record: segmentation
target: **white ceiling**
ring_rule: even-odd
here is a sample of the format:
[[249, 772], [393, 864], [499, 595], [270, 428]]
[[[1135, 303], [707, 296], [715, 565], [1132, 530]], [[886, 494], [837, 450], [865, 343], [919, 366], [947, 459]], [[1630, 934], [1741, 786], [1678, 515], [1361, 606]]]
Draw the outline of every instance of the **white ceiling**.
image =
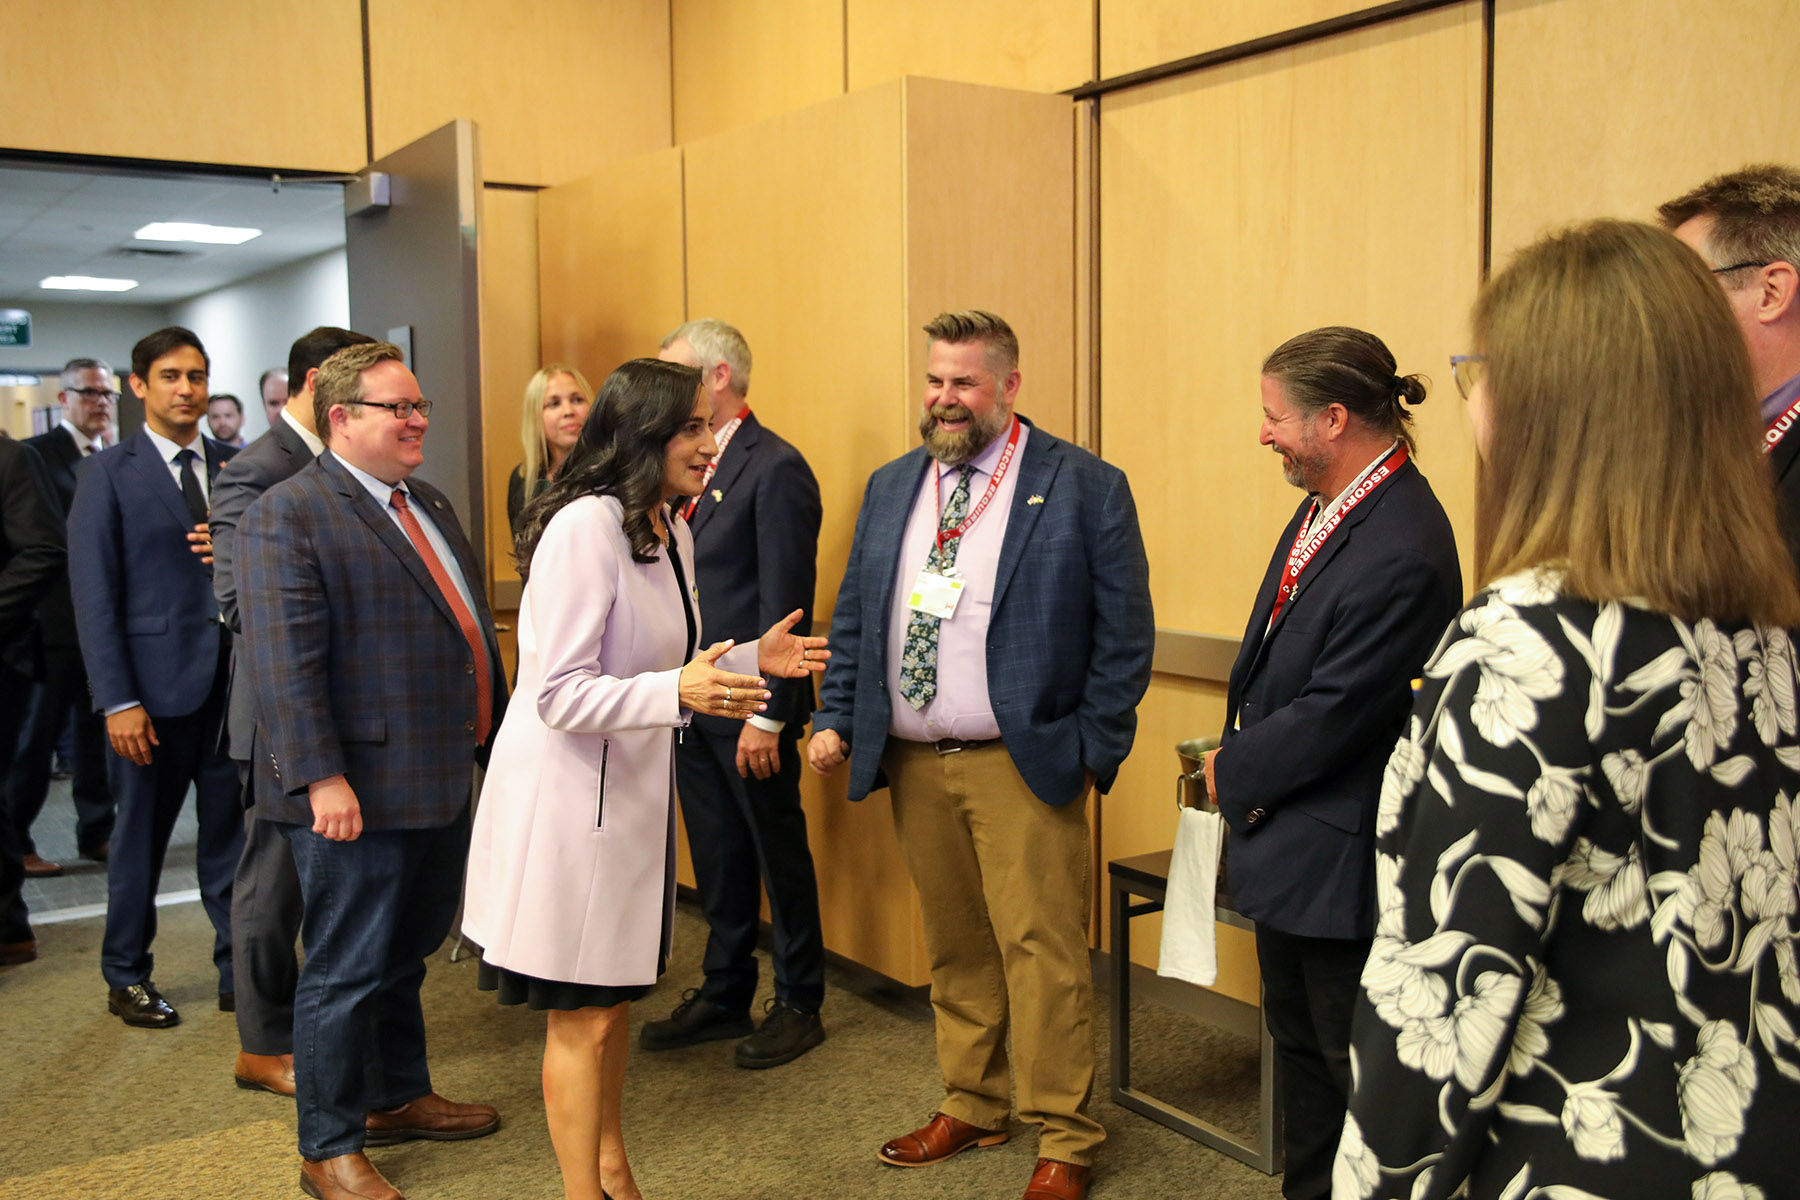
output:
[[[344, 245], [343, 188], [337, 184], [282, 182], [278, 193], [268, 181], [80, 172], [0, 165], [0, 299], [167, 305]], [[235, 247], [135, 241], [131, 234], [148, 222], [173, 220], [261, 228], [263, 235]], [[71, 274], [136, 279], [140, 286], [123, 293], [52, 291], [37, 286], [44, 276]], [[165, 252], [148, 255], [132, 253], [133, 249]]]

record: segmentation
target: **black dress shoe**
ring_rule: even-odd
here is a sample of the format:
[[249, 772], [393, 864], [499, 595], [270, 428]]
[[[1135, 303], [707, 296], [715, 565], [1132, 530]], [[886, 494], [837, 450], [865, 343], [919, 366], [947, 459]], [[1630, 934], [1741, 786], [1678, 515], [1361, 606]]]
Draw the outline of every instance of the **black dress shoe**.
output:
[[755, 1027], [747, 1012], [729, 1010], [699, 995], [698, 989], [689, 989], [668, 1019], [645, 1023], [640, 1034], [640, 1044], [644, 1049], [654, 1051], [673, 1049], [709, 1041], [741, 1038], [752, 1033]]
[[740, 1043], [735, 1050], [734, 1059], [739, 1068], [758, 1069], [778, 1066], [792, 1061], [824, 1041], [825, 1035], [820, 1017], [817, 1013], [803, 1013], [777, 1000], [771, 1000], [764, 1022], [757, 1032]]
[[235, 1013], [235, 991], [223, 991], [218, 994], [218, 1008], [220, 1012]]
[[147, 1028], [168, 1028], [180, 1023], [179, 1013], [160, 995], [153, 982], [147, 980], [125, 988], [109, 989], [108, 1009], [129, 1025]]

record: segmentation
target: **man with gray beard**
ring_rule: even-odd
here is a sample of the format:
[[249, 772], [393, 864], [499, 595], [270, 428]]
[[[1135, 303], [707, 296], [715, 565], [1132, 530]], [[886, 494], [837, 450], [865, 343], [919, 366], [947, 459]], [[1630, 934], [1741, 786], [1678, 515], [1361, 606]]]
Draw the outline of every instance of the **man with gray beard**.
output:
[[1039, 1156], [1025, 1200], [1081, 1200], [1104, 1132], [1088, 1113], [1093, 1074], [1091, 977], [1086, 947], [1092, 870], [1086, 803], [1092, 789], [1108, 790], [1134, 739], [1136, 707], [1149, 682], [1154, 635], [1146, 556], [1124, 473], [1013, 414], [1021, 379], [1016, 335], [998, 315], [973, 310], [941, 314], [931, 322], [920, 447], [875, 472], [868, 485], [836, 606], [808, 763], [823, 776], [848, 760], [850, 800], [888, 785], [898, 840], [921, 899], [945, 1095], [928, 1124], [881, 1146], [877, 1157], [892, 1166], [927, 1167], [968, 1148], [1005, 1142], [1014, 1090], [1021, 1119], [1038, 1126]]

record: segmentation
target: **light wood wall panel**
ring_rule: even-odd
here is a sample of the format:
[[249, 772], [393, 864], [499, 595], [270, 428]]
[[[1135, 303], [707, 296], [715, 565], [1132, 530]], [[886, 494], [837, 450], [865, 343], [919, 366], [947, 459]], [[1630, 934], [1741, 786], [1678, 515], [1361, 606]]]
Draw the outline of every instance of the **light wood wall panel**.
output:
[[[483, 519], [490, 582], [517, 579], [506, 509], [507, 479], [521, 457], [519, 422], [524, 385], [538, 367], [539, 322], [538, 209], [536, 193], [487, 187], [484, 191], [478, 229], [482, 366], [482, 446], [485, 499]], [[513, 637], [506, 637], [508, 658], [512, 658]]]
[[[904, 309], [902, 86], [898, 81], [693, 143], [685, 148], [689, 180], [731, 180], [731, 189], [690, 186], [686, 195], [689, 316], [718, 316], [742, 329], [756, 357], [750, 399], [760, 419], [801, 450], [820, 481], [825, 517], [818, 562], [819, 588], [815, 624], [824, 628], [847, 557], [855, 515], [868, 474], [909, 447], [903, 392], [909, 342]], [[842, 771], [828, 782], [806, 774], [803, 791], [818, 872], [827, 946], [906, 983], [925, 979], [910, 885], [893, 834], [885, 791], [857, 804], [846, 803]]]
[[849, 88], [856, 90], [903, 75], [920, 75], [1031, 91], [1054, 92], [1084, 84], [1094, 76], [1094, 0], [862, 0], [846, 0]]
[[530, 4], [499, 4], [486, 0], [368, 0], [374, 143], [378, 157], [455, 118], [472, 118], [481, 129], [485, 181], [550, 185], [578, 178], [609, 162], [672, 144], [668, 0], [621, 0], [599, 5], [586, 0], [537, 0]]
[[1366, 0], [1102, 0], [1100, 7], [1100, 52], [1102, 77], [1116, 76], [1378, 6]]
[[1800, 0], [1719, 0], [1700, 9], [1678, 0], [1501, 0], [1495, 12], [1493, 237], [1495, 265], [1548, 228], [1599, 215], [1655, 220], [1654, 207], [1718, 173], [1759, 161], [1800, 162], [1800, 121], [1795, 120], [1790, 84], [1775, 86], [1760, 68], [1772, 47], [1800, 45]]
[[[1145, 533], [1159, 625], [1238, 637], [1280, 531], [1302, 497], [1284, 482], [1274, 454], [1259, 445], [1259, 364], [1267, 352], [1291, 335], [1322, 324], [1347, 324], [1375, 331], [1393, 348], [1403, 372], [1427, 372], [1435, 386], [1415, 415], [1422, 467], [1449, 511], [1465, 552], [1470, 543], [1473, 456], [1467, 425], [1445, 360], [1464, 348], [1466, 313], [1479, 282], [1483, 47], [1479, 4], [1468, 4], [1115, 95], [1101, 101], [1101, 439], [1106, 458], [1128, 471]], [[1141, 709], [1138, 743], [1107, 806], [1101, 835], [1107, 858], [1165, 848], [1172, 843], [1173, 742], [1220, 731], [1222, 694], [1159, 679]]]
[[[6, 44], [13, 48], [5, 103], [0, 105], [0, 146], [28, 150], [345, 172], [365, 164], [361, 22], [358, 0], [299, 0], [282, 4], [247, 4], [237, 0], [172, 0], [154, 5], [85, 0], [45, 3], [20, 0], [5, 5]], [[34, 73], [25, 64], [54, 53], [55, 68]], [[297, 46], [307, 52], [304, 72], [294, 66]], [[441, 118], [416, 130], [421, 134], [444, 123]]]
[[778, 3], [744, 3], [740, 0], [671, 0], [675, 143], [681, 144], [755, 122], [844, 93], [844, 0], [782, 0]]
[[1075, 309], [1074, 153], [1069, 101], [1065, 97], [915, 78], [905, 81], [906, 133], [905, 219], [908, 250], [906, 311], [910, 377], [921, 390], [928, 348], [920, 328], [939, 312], [979, 307], [1004, 316], [1020, 338], [1023, 383], [1018, 410], [1060, 438], [1075, 435]]

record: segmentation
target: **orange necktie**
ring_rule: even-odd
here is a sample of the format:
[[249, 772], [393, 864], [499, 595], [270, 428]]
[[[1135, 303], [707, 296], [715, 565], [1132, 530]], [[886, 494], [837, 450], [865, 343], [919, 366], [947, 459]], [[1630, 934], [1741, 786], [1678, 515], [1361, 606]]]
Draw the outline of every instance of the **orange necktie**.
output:
[[408, 505], [405, 491], [395, 488], [390, 499], [408, 536], [455, 616], [473, 655], [478, 689], [476, 731], [478, 744], [486, 743], [491, 726], [492, 704], [489, 665], [484, 640], [472, 614]]

